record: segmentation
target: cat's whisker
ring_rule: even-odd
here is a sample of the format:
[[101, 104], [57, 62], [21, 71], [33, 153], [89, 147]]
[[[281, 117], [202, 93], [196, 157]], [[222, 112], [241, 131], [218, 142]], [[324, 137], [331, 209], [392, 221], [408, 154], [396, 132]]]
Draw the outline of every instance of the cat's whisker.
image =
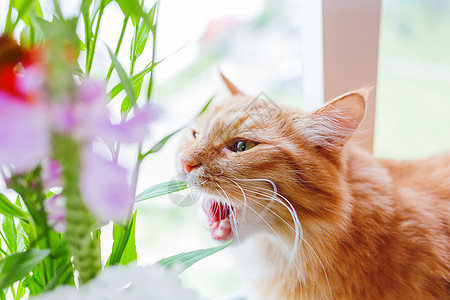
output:
[[[245, 204], [245, 208], [246, 207], [252, 211], [267, 225], [280, 240], [281, 242], [282, 240], [281, 238], [275, 230], [265, 219], [262, 215], [257, 212], [247, 204]], [[216, 184], [222, 191], [226, 196], [228, 201], [231, 203], [231, 201], [224, 189], [217, 183]], [[233, 219], [237, 220], [235, 214]], [[236, 238], [239, 240], [239, 237]], [[235, 198], [234, 196], [233, 198]], [[237, 227], [236, 228], [237, 230]]]
[[[287, 225], [289, 228], [295, 232], [295, 229], [285, 220], [275, 212], [271, 209], [265, 205], [249, 197], [249, 200], [262, 207], [274, 215]], [[294, 260], [293, 265], [296, 271], [298, 280], [301, 281], [301, 273], [298, 266], [296, 260], [295, 262]], [[261, 199], [263, 199], [264, 198], [258, 197], [256, 198]], [[290, 272], [288, 271], [290, 270], [286, 270], [286, 273]]]
[[267, 221], [264, 217], [250, 206], [247, 203], [246, 207], [249, 209], [259, 217], [272, 231], [280, 241], [284, 241], [283, 240], [275, 230]]
[[[285, 220], [275, 212], [269, 207], [253, 199], [252, 200], [253, 196], [252, 197], [248, 197], [248, 199], [256, 204], [257, 204], [270, 212], [277, 217], [282, 221], [292, 230], [297, 234], [292, 226]], [[258, 195], [261, 195], [263, 197], [255, 197], [258, 199], [269, 200], [272, 204], [274, 200], [273, 196], [264, 194], [247, 188], [244, 188], [244, 190], [254, 193]], [[300, 283], [302, 281], [300, 269], [298, 264], [296, 260], [294, 259], [290, 259], [290, 263], [293, 267], [294, 268], [297, 275], [297, 279], [298, 279]], [[296, 255], [297, 254], [295, 250], [291, 250], [291, 257]], [[289, 269], [286, 269], [286, 274], [289, 273]], [[302, 288], [302, 286], [299, 287]]]
[[[249, 200], [261, 206], [265, 209], [269, 211], [277, 217], [284, 223], [295, 233], [295, 228], [275, 212], [269, 207], [268, 206], [257, 201], [251, 198], [255, 198], [261, 200], [267, 200], [267, 197], [249, 197]], [[258, 192], [247, 190], [253, 193], [259, 194]], [[270, 198], [269, 200], [272, 201], [274, 200]]]
[[[270, 202], [276, 201], [283, 205], [289, 212], [293, 218], [294, 222], [295, 230], [294, 228], [295, 235], [295, 239], [292, 251], [289, 260], [290, 264], [295, 265], [295, 255], [300, 245], [300, 241], [302, 241], [303, 232], [302, 231], [300, 222], [296, 213], [289, 201], [279, 194], [277, 191], [276, 185], [270, 180], [265, 180], [261, 179], [262, 181], [271, 182], [273, 189], [273, 195], [268, 198], [272, 201]], [[277, 196], [281, 196], [291, 207], [290, 207], [277, 198]], [[222, 176], [222, 177], [232, 181], [242, 189], [236, 182], [229, 178]], [[245, 179], [241, 179], [239, 180], [246, 181]], [[251, 209], [248, 205], [245, 206]], [[300, 234], [300, 239], [299, 237]]]
[[221, 177], [229, 180], [235, 184], [241, 191], [243, 196], [244, 206], [244, 208], [242, 214], [242, 218], [245, 218], [246, 212], [247, 203], [247, 199], [243, 189], [242, 188], [237, 182], [232, 179], [225, 176], [223, 176]]
[[[322, 261], [313, 248], [304, 238], [302, 233], [300, 237], [301, 241], [303, 241], [310, 249], [314, 255], [317, 259], [323, 271], [328, 285], [331, 297], [332, 299], [332, 294], [331, 287], [329, 283], [328, 276]], [[270, 192], [272, 192], [273, 191], [264, 188], [258, 187], [254, 187], [253, 185], [253, 187], [258, 189], [263, 190]], [[290, 202], [281, 195], [277, 193], [277, 196], [284, 198], [285, 201]], [[298, 269], [297, 271], [297, 275], [299, 278]], [[298, 231], [293, 230], [296, 232]], [[253, 191], [256, 192], [258, 191]]]
[[[303, 230], [300, 221], [296, 212], [292, 204], [285, 197], [278, 193], [277, 188], [274, 182], [270, 180], [266, 179], [240, 179], [238, 180], [245, 181], [261, 181], [266, 182], [271, 184], [273, 188], [273, 192], [274, 200], [278, 202], [284, 206], [288, 210], [292, 217], [294, 224], [296, 234], [295, 235], [295, 239], [293, 248], [293, 252], [297, 252], [300, 246], [300, 241], [302, 240], [303, 234]], [[278, 199], [278, 197], [284, 200], [286, 203]], [[267, 189], [266, 189], [264, 190], [271, 191]]]
[[220, 176], [224, 173], [222, 168], [219, 166], [218, 166], [220, 170], [220, 173], [211, 173], [211, 175], [216, 176]]
[[[332, 298], [332, 292], [330, 284], [328, 278], [328, 276], [322, 261], [316, 252], [313, 248], [306, 240], [303, 236], [303, 235], [300, 237], [303, 242], [309, 247], [313, 254], [317, 259], [323, 271], [328, 285], [331, 297], [332, 300], [333, 296]], [[292, 228], [289, 224], [287, 225], [291, 228]], [[283, 220], [286, 224], [287, 224], [287, 222]], [[268, 191], [270, 191], [269, 189]], [[281, 196], [280, 194], [279, 196]], [[263, 199], [262, 197], [261, 199]]]
[[224, 189], [216, 182], [216, 184], [223, 193], [227, 199], [223, 199], [229, 208], [230, 212], [230, 221], [234, 222], [233, 223], [235, 236], [238, 241], [240, 242], [239, 234], [238, 231], [236, 214], [234, 211], [234, 209], [232, 207], [232, 203], [228, 195]]
[[[345, 218], [347, 218], [347, 216], [343, 214], [337, 212], [325, 207], [323, 207], [321, 208], [330, 212]], [[259, 189], [262, 190], [266, 190], [268, 192], [272, 193], [272, 190], [261, 188], [263, 187], [254, 187]]]
[[[267, 196], [260, 199], [266, 200], [267, 199], [271, 201], [271, 205], [274, 201], [284, 206], [289, 212], [293, 220], [295, 229], [289, 225], [290, 228], [294, 231], [295, 235], [295, 239], [293, 247], [291, 251], [290, 263], [294, 263], [296, 253], [301, 245], [301, 241], [303, 240], [303, 232], [301, 224], [295, 211], [292, 209], [276, 196], [284, 198], [285, 201], [288, 201], [284, 197], [277, 193], [274, 195], [266, 195], [256, 190], [252, 190], [246, 187], [247, 190], [259, 195]], [[262, 188], [260, 189], [266, 190], [271, 192], [273, 191]], [[259, 188], [258, 186], [253, 188]]]
[[[332, 300], [333, 296], [332, 298], [332, 292], [328, 277], [328, 276], [323, 263], [322, 261], [316, 252], [313, 248], [306, 240], [303, 236], [303, 233], [300, 238], [310, 249], [315, 257], [316, 257], [323, 271], [328, 285], [331, 297]], [[271, 192], [271, 190], [259, 187], [253, 187], [255, 188], [265, 190], [269, 192]], [[286, 199], [281, 195], [277, 193], [277, 195], [283, 198], [287, 201], [289, 201]]]

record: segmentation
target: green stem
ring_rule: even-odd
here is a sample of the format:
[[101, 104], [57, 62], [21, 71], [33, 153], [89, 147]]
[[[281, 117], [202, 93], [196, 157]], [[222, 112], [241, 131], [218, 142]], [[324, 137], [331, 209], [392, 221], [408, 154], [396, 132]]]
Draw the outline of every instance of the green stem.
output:
[[[42, 182], [39, 180], [36, 188], [30, 191], [27, 187], [31, 184], [27, 181], [25, 187], [14, 178], [12, 186], [21, 197], [24, 203], [31, 215], [34, 222], [39, 227], [29, 227], [37, 231], [35, 233], [37, 237], [36, 241], [32, 241], [32, 234], [29, 232], [30, 242], [30, 246], [36, 243], [40, 249], [53, 249], [50, 237], [50, 229], [47, 223], [46, 211], [43, 208], [43, 204], [45, 197], [43, 190]], [[48, 257], [41, 263], [39, 268], [42, 278], [46, 283], [49, 282], [54, 274], [54, 266], [52, 257]]]
[[[6, 17], [5, 27], [4, 31], [5, 33], [9, 33], [10, 28], [9, 28], [12, 24], [11, 16], [14, 0], [10, 0], [8, 8], [8, 11]], [[13, 31], [13, 28], [12, 29]]]
[[[152, 42], [153, 40], [152, 49], [152, 63], [153, 65], [156, 57], [156, 38], [157, 28], [159, 16], [159, 2], [156, 8], [156, 13], [154, 27], [152, 30]], [[149, 85], [147, 91], [147, 102], [149, 102], [151, 97], [153, 84], [154, 68], [153, 68], [150, 74]]]
[[85, 37], [86, 57], [86, 68], [85, 72], [87, 75], [88, 59], [88, 58], [90, 54], [91, 32], [90, 21], [88, 12], [84, 12], [82, 13], [83, 17], [85, 32]]
[[56, 151], [61, 157], [61, 161], [63, 165], [63, 173], [64, 185], [63, 194], [66, 200], [66, 221], [67, 225], [66, 232], [66, 236], [69, 250], [74, 257], [73, 261], [75, 269], [79, 271], [79, 280], [80, 284], [86, 284], [90, 279], [94, 278], [101, 268], [101, 264], [98, 240], [92, 237], [92, 231], [96, 225], [96, 220], [84, 204], [79, 186], [80, 180], [79, 176], [81, 167], [81, 151], [80, 147], [76, 142], [69, 138], [62, 138], [54, 142]]
[[101, 256], [101, 229], [96, 229], [93, 233], [93, 239], [97, 242], [98, 246], [98, 254], [100, 258]]
[[87, 63], [86, 74], [89, 74], [91, 70], [92, 66], [93, 58], [95, 54], [95, 50], [96, 42], [98, 37], [99, 29], [104, 8], [105, 7], [104, 0], [102, 0], [101, 4], [100, 5], [99, 13], [96, 26], [96, 29], [93, 42], [92, 43], [90, 50], [91, 50], [88, 57], [87, 58]]
[[[117, 44], [116, 49], [114, 53], [117, 58], [121, 46], [124, 35], [126, 28], [128, 22], [129, 16], [126, 16], [124, 20], [121, 33]], [[112, 72], [114, 68], [112, 61], [111, 63], [106, 77], [108, 81], [109, 80], [111, 76]]]
[[35, 32], [34, 27], [31, 23], [30, 25], [30, 45], [35, 45]]
[[15, 299], [16, 297], [16, 295], [14, 287], [11, 287], [10, 289], [12, 298]]
[[131, 54], [130, 69], [129, 73], [130, 79], [134, 73], [134, 69], [137, 57], [136, 56], [137, 41], [137, 37], [140, 27], [139, 22], [137, 22], [136, 25], [136, 27], [134, 32], [132, 49], [131, 50]]
[[58, 0], [53, 0], [53, 3], [55, 11], [60, 20], [63, 20], [64, 19], [62, 14]]

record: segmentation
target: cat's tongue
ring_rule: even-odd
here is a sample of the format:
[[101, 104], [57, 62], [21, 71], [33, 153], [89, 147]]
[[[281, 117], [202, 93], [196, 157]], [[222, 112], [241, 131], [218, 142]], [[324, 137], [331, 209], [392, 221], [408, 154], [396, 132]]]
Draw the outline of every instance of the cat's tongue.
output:
[[209, 229], [211, 233], [211, 237], [216, 240], [225, 241], [230, 239], [232, 235], [232, 231], [230, 221], [230, 208], [226, 205], [216, 201], [212, 200], [206, 200], [203, 204], [203, 208], [208, 218]]

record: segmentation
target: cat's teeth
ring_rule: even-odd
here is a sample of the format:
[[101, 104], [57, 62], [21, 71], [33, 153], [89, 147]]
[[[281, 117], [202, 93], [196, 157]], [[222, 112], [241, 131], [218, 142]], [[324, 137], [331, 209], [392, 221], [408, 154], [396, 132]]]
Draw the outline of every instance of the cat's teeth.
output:
[[218, 229], [215, 233], [216, 237], [219, 238], [223, 237], [224, 234], [224, 230], [220, 229]]
[[219, 228], [219, 222], [210, 222], [208, 227], [206, 227], [210, 230], [213, 230], [217, 228], [218, 226]]
[[220, 229], [230, 229], [231, 227], [231, 225], [228, 218], [223, 222], [221, 222], [219, 226], [220, 226]]

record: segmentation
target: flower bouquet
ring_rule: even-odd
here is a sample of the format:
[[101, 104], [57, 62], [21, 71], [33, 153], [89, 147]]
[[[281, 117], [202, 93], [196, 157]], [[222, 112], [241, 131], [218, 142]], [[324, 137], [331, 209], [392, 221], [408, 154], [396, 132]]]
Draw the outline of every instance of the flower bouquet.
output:
[[[136, 188], [140, 167], [148, 156], [162, 149], [164, 145], [176, 132], [171, 133], [150, 148], [143, 148], [149, 123], [155, 121], [158, 109], [151, 103], [154, 71], [159, 62], [155, 60], [158, 2], [147, 8], [141, 0], [83, 0], [76, 17], [65, 18], [57, 0], [52, 2], [51, 16], [44, 19], [43, 8], [37, 0], [10, 1], [4, 29], [0, 40], [0, 178], [5, 183], [0, 198], [0, 213], [2, 217], [0, 245], [0, 299], [19, 299], [30, 296], [39, 299], [185, 299], [197, 299], [196, 293], [182, 289], [178, 274], [197, 261], [222, 249], [226, 246], [185, 253], [164, 259], [149, 267], [138, 267], [131, 263], [137, 258], [134, 236], [136, 215], [133, 203], [188, 188], [184, 182], [174, 181], [161, 183], [136, 196]], [[104, 11], [107, 5], [117, 5], [123, 13], [123, 24], [114, 52], [108, 48], [111, 63], [103, 80], [93, 79], [91, 73], [99, 37], [99, 29]], [[101, 259], [100, 250], [102, 226], [113, 221], [113, 247], [108, 259]], [[133, 27], [129, 65], [124, 67], [117, 59], [127, 25]], [[134, 145], [137, 151], [134, 169], [128, 170], [119, 164], [122, 144]], [[143, 70], [135, 71], [135, 65], [145, 49], [151, 51], [152, 59]], [[113, 123], [107, 105], [110, 101], [120, 102], [120, 122]], [[120, 80], [108, 91], [114, 70]], [[81, 34], [77, 34], [77, 28], [82, 28]]]

